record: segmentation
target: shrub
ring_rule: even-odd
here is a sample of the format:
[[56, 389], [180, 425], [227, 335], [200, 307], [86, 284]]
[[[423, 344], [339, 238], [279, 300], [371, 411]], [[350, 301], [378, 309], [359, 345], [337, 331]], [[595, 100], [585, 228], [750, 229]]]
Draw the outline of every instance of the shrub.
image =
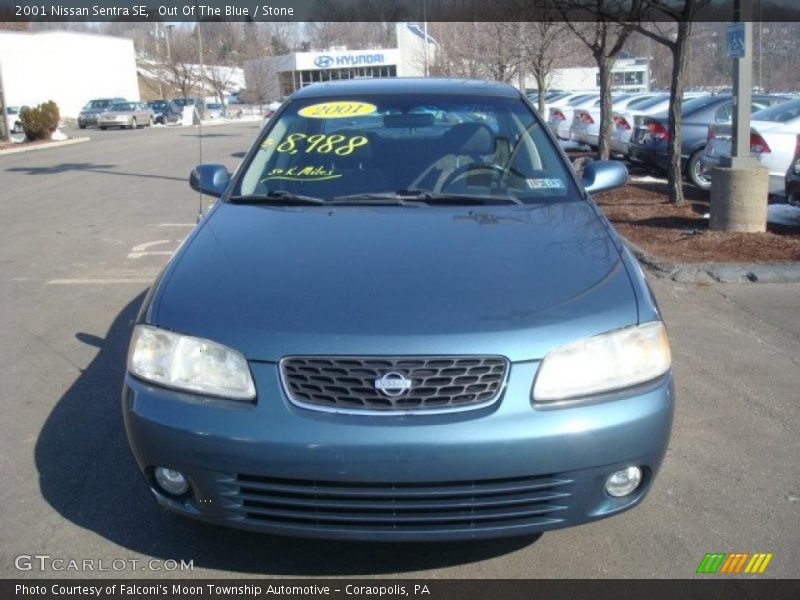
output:
[[60, 115], [58, 107], [54, 101], [48, 101], [34, 108], [28, 107], [21, 108], [19, 116], [22, 126], [28, 140], [49, 140], [52, 134], [58, 126]]

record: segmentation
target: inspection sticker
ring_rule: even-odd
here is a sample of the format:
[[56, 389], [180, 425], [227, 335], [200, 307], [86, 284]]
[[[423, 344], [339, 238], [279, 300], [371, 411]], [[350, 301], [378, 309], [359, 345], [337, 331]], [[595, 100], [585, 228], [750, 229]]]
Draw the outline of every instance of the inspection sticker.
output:
[[298, 111], [298, 115], [310, 118], [320, 118], [324, 119], [333, 118], [343, 118], [369, 115], [377, 111], [377, 107], [373, 104], [355, 101], [334, 101], [311, 105], [303, 108]]
[[527, 184], [530, 189], [565, 189], [565, 185], [562, 180], [555, 178], [533, 178], [526, 180]]

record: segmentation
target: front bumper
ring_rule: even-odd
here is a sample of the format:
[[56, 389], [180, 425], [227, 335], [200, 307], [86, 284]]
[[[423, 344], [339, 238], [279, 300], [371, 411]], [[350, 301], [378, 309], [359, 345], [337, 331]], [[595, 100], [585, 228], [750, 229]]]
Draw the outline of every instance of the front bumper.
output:
[[79, 126], [90, 126], [97, 125], [98, 119], [98, 114], [93, 114], [85, 115], [81, 114], [77, 119]]
[[[603, 402], [535, 410], [528, 399], [537, 363], [513, 363], [505, 393], [495, 405], [477, 410], [446, 414], [385, 417], [330, 414], [299, 408], [289, 403], [280, 385], [277, 364], [251, 363], [260, 398], [254, 403], [214, 400], [151, 386], [127, 375], [123, 395], [123, 410], [129, 443], [158, 503], [178, 513], [218, 524], [278, 534], [325, 538], [397, 541], [469, 539], [533, 534], [601, 519], [637, 505], [648, 493], [665, 453], [671, 429], [674, 395], [671, 374], [634, 390], [607, 396]], [[644, 466], [645, 478], [640, 488], [626, 498], [613, 498], [604, 492], [604, 481], [611, 472], [629, 465]], [[179, 470], [187, 475], [192, 489], [184, 498], [172, 498], [157, 489], [151, 473], [156, 465]]]
[[126, 127], [130, 125], [130, 119], [126, 119], [120, 120], [108, 120], [98, 119], [97, 122], [98, 127]]

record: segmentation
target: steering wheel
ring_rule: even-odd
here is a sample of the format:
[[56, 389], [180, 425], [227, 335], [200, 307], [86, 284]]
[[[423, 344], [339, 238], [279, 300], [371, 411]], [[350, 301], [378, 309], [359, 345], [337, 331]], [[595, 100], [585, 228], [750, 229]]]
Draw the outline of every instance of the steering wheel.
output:
[[476, 171], [484, 171], [490, 173], [493, 181], [502, 183], [510, 173], [525, 180], [525, 176], [514, 167], [510, 166], [506, 168], [493, 163], [482, 163], [472, 162], [459, 167], [449, 174], [436, 191], [442, 191], [453, 185]]

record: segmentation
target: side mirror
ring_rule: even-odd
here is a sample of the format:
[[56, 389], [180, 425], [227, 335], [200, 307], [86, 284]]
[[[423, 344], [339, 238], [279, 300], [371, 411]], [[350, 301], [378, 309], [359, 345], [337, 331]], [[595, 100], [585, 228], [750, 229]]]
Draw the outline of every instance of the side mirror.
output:
[[217, 164], [202, 164], [195, 167], [190, 174], [189, 183], [192, 189], [204, 194], [219, 198], [225, 190], [230, 180], [230, 174], [225, 166]]
[[627, 183], [628, 175], [628, 171], [624, 164], [618, 161], [609, 160], [607, 161], [595, 161], [587, 163], [584, 168], [582, 177], [582, 181], [585, 191], [590, 194], [615, 189], [621, 187]]

